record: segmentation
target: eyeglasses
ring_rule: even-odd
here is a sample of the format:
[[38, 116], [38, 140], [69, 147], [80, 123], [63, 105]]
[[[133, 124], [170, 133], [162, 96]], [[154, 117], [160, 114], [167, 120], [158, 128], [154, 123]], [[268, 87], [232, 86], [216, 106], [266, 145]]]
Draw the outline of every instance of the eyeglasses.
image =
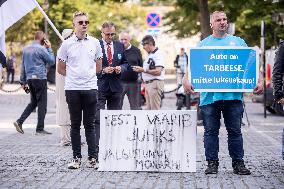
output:
[[150, 43], [146, 42], [141, 42], [142, 47], [143, 46]]
[[114, 35], [115, 37], [116, 33], [104, 33], [103, 31], [104, 35], [113, 37]]
[[79, 25], [84, 25], [82, 24], [88, 25], [89, 23], [89, 21], [78, 21]]

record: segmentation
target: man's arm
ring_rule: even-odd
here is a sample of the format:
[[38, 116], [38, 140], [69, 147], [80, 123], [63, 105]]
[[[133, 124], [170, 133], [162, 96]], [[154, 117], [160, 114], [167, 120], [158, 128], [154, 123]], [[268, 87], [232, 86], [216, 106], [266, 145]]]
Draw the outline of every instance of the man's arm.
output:
[[151, 75], [156, 76], [160, 76], [162, 72], [162, 71], [164, 68], [160, 66], [156, 66], [158, 67], [155, 67], [155, 69], [147, 70], [145, 70], [142, 68], [144, 71], [142, 72], [144, 72]]
[[138, 50], [138, 66], [143, 67], [143, 63], [141, 51], [137, 48]]
[[53, 52], [51, 48], [51, 44], [46, 38], [44, 45], [44, 46], [46, 49], [46, 51], [44, 51], [43, 56], [44, 59], [46, 63], [50, 65], [54, 65], [55, 63], [55, 57]]
[[259, 77], [258, 82], [256, 86], [253, 91], [254, 94], [259, 94], [263, 92], [263, 72], [261, 71], [259, 71]]
[[132, 66], [133, 71], [140, 73], [144, 72], [145, 73], [155, 76], [160, 76], [163, 69], [163, 67], [161, 66], [157, 66], [155, 69], [147, 70], [142, 67], [138, 66]]
[[7, 67], [6, 60], [6, 58], [4, 54], [0, 51], [0, 63], [1, 63], [3, 68]]
[[[283, 83], [284, 65], [284, 43], [283, 41], [280, 45], [275, 58], [275, 61], [272, 74], [273, 89], [274, 97], [275, 95], [275, 100], [278, 101], [278, 102], [284, 98]], [[280, 102], [281, 103], [283, 102]], [[283, 103], [284, 105], [284, 102]]]
[[58, 73], [64, 76], [66, 76], [66, 65], [63, 61], [59, 60], [58, 59], [58, 64], [57, 71]]
[[96, 59], [96, 73], [101, 73], [102, 69], [102, 59], [98, 59], [97, 61]]
[[193, 94], [197, 93], [195, 92], [193, 87], [189, 81], [188, 74], [188, 70], [186, 67], [186, 72], [183, 78], [182, 85], [183, 83], [184, 90], [188, 93]]

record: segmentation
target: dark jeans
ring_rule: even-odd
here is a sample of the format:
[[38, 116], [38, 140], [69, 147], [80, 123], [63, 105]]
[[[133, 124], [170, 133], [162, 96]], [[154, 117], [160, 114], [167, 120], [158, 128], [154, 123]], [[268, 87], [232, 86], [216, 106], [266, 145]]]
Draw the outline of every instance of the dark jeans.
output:
[[30, 102], [25, 109], [21, 116], [17, 121], [18, 123], [23, 124], [24, 122], [27, 118], [33, 111], [37, 106], [38, 108], [38, 121], [36, 129], [36, 131], [42, 131], [44, 128], [44, 121], [46, 113], [47, 105], [47, 82], [44, 78], [44, 80], [38, 79], [31, 79], [29, 80], [28, 81], [28, 85], [30, 90], [30, 94], [31, 100]]
[[218, 160], [219, 144], [219, 136], [218, 138], [220, 126], [221, 112], [222, 112], [226, 128], [228, 135], [228, 146], [229, 154], [233, 161], [242, 161], [244, 155], [243, 144], [243, 140], [241, 130], [241, 126], [243, 111], [243, 106], [242, 101], [238, 100], [227, 100], [223, 101], [217, 101], [213, 103], [208, 105], [200, 106], [203, 119], [204, 129], [205, 129], [204, 138], [205, 155], [207, 161]]
[[9, 80], [11, 74], [11, 83], [15, 82], [14, 81], [14, 76], [15, 70], [13, 69], [8, 69], [7, 71], [7, 75], [6, 82], [9, 83]]
[[123, 89], [121, 103], [121, 107], [123, 106], [123, 102], [125, 95], [126, 94], [129, 100], [130, 108], [132, 110], [141, 110], [140, 101], [140, 97], [141, 87], [139, 82], [137, 81], [133, 81], [135, 82], [122, 82]]
[[94, 120], [96, 112], [97, 96], [97, 90], [66, 90], [65, 92], [69, 110], [71, 123], [71, 129], [70, 133], [73, 153], [73, 157], [76, 158], [76, 157], [80, 158], [82, 157], [81, 152], [81, 140], [80, 129], [82, 118], [82, 111], [83, 113], [83, 123], [85, 130], [85, 134], [88, 147], [88, 154], [89, 158], [98, 158], [98, 146], [95, 142], [96, 135], [95, 134], [96, 130], [94, 126]]
[[98, 91], [98, 103], [96, 108], [97, 108], [95, 119], [96, 135], [96, 144], [99, 144], [100, 132], [100, 111], [101, 109], [105, 109], [105, 105], [107, 101], [107, 109], [110, 110], [120, 110], [122, 109], [121, 102], [121, 93], [117, 92], [113, 92], [109, 91], [110, 92], [104, 92]]

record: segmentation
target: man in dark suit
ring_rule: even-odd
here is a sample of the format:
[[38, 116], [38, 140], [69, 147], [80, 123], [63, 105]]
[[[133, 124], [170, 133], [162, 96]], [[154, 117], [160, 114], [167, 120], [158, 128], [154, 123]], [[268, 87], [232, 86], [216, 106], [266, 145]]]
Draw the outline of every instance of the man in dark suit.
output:
[[100, 42], [103, 54], [102, 72], [99, 74], [98, 81], [98, 91], [99, 93], [98, 98], [99, 108], [104, 109], [107, 102], [107, 110], [119, 110], [123, 107], [120, 103], [122, 96], [122, 90], [123, 90], [120, 78], [121, 72], [127, 68], [127, 62], [125, 58], [124, 52], [124, 48], [123, 44], [118, 41], [114, 41], [113, 39], [116, 34], [115, 32], [116, 30], [115, 25], [111, 22], [105, 22], [102, 26], [101, 32], [102, 38]]
[[98, 100], [96, 116], [95, 122], [96, 132], [96, 140], [99, 140], [100, 129], [100, 110], [105, 108], [106, 103], [107, 105], [107, 110], [121, 110], [122, 108], [121, 100], [122, 96], [122, 92], [123, 90], [120, 78], [121, 72], [127, 69], [128, 65], [124, 54], [124, 48], [123, 44], [118, 41], [113, 40], [116, 34], [116, 30], [115, 25], [111, 22], [105, 22], [102, 26], [101, 33], [103, 39], [99, 41], [102, 49], [103, 54], [102, 65], [102, 72], [97, 75], [98, 81]]

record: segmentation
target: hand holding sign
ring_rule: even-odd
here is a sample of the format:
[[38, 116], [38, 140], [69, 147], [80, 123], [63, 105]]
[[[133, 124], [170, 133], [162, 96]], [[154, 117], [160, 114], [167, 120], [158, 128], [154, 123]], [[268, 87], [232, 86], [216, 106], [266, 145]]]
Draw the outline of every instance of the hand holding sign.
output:
[[191, 83], [189, 82], [188, 77], [188, 73], [186, 73], [183, 79], [183, 86], [186, 93], [194, 94], [197, 92], [195, 92], [193, 87]]

